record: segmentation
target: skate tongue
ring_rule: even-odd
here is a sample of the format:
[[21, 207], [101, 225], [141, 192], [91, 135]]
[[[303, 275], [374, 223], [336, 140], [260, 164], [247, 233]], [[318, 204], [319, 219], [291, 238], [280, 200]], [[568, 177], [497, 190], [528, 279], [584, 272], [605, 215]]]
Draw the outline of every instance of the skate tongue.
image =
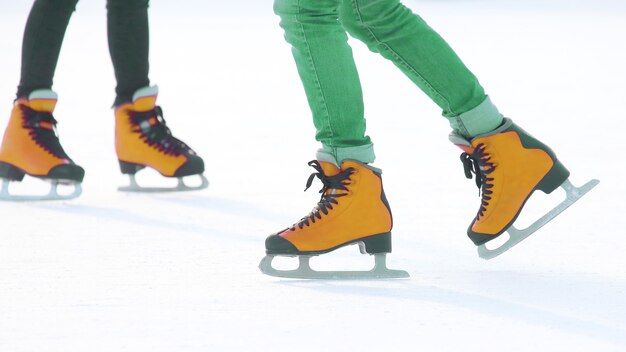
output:
[[146, 111], [154, 109], [156, 105], [156, 101], [158, 94], [158, 86], [153, 86], [151, 87], [145, 87], [137, 90], [133, 96], [133, 105], [135, 111]]
[[323, 171], [326, 176], [333, 176], [337, 175], [340, 171], [340, 170], [337, 166], [332, 163], [329, 162], [319, 161]]
[[151, 96], [147, 97], [144, 97], [134, 101], [133, 106], [134, 106], [133, 110], [141, 112], [144, 111], [149, 111], [155, 108], [156, 104], [156, 96]]
[[[327, 162], [319, 161], [319, 163], [325, 176], [329, 177], [337, 175], [340, 171], [340, 169], [334, 164], [330, 162]], [[328, 194], [334, 193], [337, 191], [332, 189], [328, 189], [325, 193]]]

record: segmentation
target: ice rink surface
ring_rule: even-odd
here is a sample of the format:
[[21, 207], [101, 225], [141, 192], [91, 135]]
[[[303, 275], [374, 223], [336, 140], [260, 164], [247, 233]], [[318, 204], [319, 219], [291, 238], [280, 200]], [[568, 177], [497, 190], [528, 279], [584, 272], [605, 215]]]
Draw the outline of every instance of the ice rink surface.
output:
[[[60, 97], [55, 115], [65, 150], [86, 170], [83, 196], [74, 201], [18, 204], [0, 203], [0, 352], [52, 351], [481, 351], [626, 351], [626, 170], [623, 146], [626, 123], [626, 6], [623, 1], [598, 0], [506, 1], [405, 1], [448, 41], [479, 79], [501, 111], [554, 149], [572, 174], [571, 181], [577, 186], [594, 177], [602, 181], [596, 189], [539, 232], [503, 256], [487, 262], [479, 259], [464, 231], [478, 208], [479, 198], [474, 183], [464, 177], [458, 149], [447, 141], [449, 128], [437, 107], [391, 64], [352, 40], [364, 90], [369, 134], [374, 141], [394, 219], [394, 251], [389, 257], [390, 266], [410, 271], [410, 280], [345, 282], [286, 280], [263, 276], [257, 268], [267, 235], [290, 225], [309, 212], [318, 199], [319, 182], [306, 193], [302, 193], [317, 146], [305, 96], [270, 2], [151, 1], [151, 80], [161, 88], [159, 101], [171, 130], [204, 157], [211, 186], [200, 193], [147, 195], [119, 193], [116, 188], [126, 182], [119, 171], [113, 145], [113, 73], [106, 44], [104, 1], [82, 1], [70, 24], [53, 87]], [[19, 76], [21, 37], [30, 2], [1, 2], [0, 11], [0, 126], [6, 125]], [[373, 261], [352, 246], [314, 260], [312, 265], [326, 269], [365, 269]], [[544, 212], [564, 195], [556, 193], [556, 198], [538, 196], [531, 200], [521, 222]], [[15, 190], [44, 189], [35, 179]], [[156, 174], [145, 172], [143, 182], [159, 183]]]

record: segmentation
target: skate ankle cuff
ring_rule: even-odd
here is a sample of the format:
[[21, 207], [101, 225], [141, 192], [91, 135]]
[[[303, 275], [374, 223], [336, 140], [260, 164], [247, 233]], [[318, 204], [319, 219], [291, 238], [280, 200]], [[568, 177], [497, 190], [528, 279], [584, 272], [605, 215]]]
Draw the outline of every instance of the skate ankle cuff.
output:
[[139, 89], [133, 94], [132, 99], [133, 103], [139, 99], [146, 97], [153, 96], [157, 96], [159, 91], [159, 89], [157, 85], [153, 85], [155, 86], [147, 86]]

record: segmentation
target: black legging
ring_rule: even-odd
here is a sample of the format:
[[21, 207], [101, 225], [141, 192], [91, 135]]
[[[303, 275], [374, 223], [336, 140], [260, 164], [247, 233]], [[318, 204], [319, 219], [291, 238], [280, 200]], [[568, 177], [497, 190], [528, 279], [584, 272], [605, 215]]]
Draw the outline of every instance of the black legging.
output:
[[[138, 89], [150, 84], [148, 76], [149, 70], [149, 29], [147, 12], [149, 0], [107, 0], [108, 42], [117, 82], [115, 106], [131, 101], [133, 93]], [[23, 40], [21, 78], [17, 94], [18, 98], [26, 97], [33, 91], [39, 89], [51, 89], [55, 70], [66, 29], [72, 14], [75, 10], [78, 0], [36, 0], [32, 8], [27, 22]]]

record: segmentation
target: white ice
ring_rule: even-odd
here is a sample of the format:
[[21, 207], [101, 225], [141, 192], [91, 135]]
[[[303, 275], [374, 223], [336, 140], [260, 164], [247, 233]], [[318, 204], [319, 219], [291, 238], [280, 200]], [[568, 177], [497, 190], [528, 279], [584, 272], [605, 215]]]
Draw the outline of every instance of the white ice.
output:
[[[406, 1], [447, 39], [481, 81], [501, 111], [553, 147], [572, 174], [574, 185], [598, 177], [602, 184], [551, 223], [507, 254], [488, 262], [479, 259], [464, 233], [480, 202], [474, 182], [465, 179], [456, 148], [447, 141], [448, 126], [437, 107], [391, 64], [352, 40], [364, 87], [369, 133], [374, 140], [394, 218], [394, 249], [388, 265], [411, 272], [408, 280], [343, 282], [284, 280], [263, 276], [257, 268], [266, 236], [297, 221], [319, 200], [316, 191], [302, 192], [317, 145], [308, 107], [290, 53], [269, 1], [151, 1], [151, 80], [162, 88], [159, 100], [171, 129], [205, 158], [210, 189], [192, 194], [120, 194], [115, 188], [127, 181], [119, 173], [113, 145], [113, 73], [106, 44], [104, 0], [80, 2], [67, 34], [53, 87], [61, 96], [55, 114], [65, 150], [87, 171], [82, 198], [65, 202], [0, 204], [0, 352], [51, 351], [481, 351], [626, 351], [626, 200], [624, 144], [626, 117], [626, 5], [622, 0], [483, 1]], [[21, 36], [31, 1], [1, 1], [0, 10], [0, 129], [6, 125], [19, 76]], [[351, 246], [312, 262], [322, 269], [367, 268], [372, 260]], [[528, 205], [529, 219], [557, 201], [539, 196]], [[18, 192], [37, 186], [37, 180], [28, 180]], [[144, 181], [159, 182], [152, 173]]]

